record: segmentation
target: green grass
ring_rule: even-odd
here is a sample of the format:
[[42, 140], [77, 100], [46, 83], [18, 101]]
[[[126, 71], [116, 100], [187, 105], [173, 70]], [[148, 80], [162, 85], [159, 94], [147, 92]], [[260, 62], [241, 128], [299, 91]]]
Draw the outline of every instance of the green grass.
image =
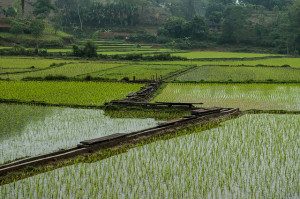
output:
[[200, 80], [209, 81], [226, 81], [230, 80], [235, 81], [247, 81], [251, 80], [256, 81], [265, 81], [269, 80], [282, 81], [300, 81], [300, 70], [296, 70], [287, 68], [255, 67], [235, 67], [213, 66], [205, 66], [203, 67], [199, 67], [195, 70], [193, 70], [180, 76], [176, 78], [176, 80], [185, 81], [202, 81]]
[[131, 80], [135, 75], [136, 79], [150, 79], [157, 74], [158, 77], [167, 75], [168, 74], [175, 71], [182, 70], [187, 68], [187, 66], [173, 65], [142, 65], [142, 62], [141, 65], [134, 64], [130, 64], [125, 66], [110, 69], [102, 72], [89, 74], [93, 77], [97, 77], [115, 79], [121, 79], [124, 77], [129, 77]]
[[261, 57], [273, 56], [277, 56], [279, 55], [271, 54], [267, 54], [249, 53], [241, 53], [225, 52], [221, 52], [203, 51], [196, 51], [196, 52], [178, 53], [174, 53], [171, 55], [185, 57], [189, 59], [206, 58], [244, 58]]
[[215, 106], [224, 107], [240, 108], [242, 110], [256, 109], [269, 110], [289, 110], [300, 111], [300, 88], [299, 84], [233, 84], [235, 85], [229, 84], [168, 84], [167, 87], [152, 101], [175, 102], [204, 103], [203, 107], [211, 107]]
[[5, 100], [17, 100], [23, 102], [29, 102], [33, 101], [40, 102], [46, 102], [44, 103], [59, 105], [57, 104], [76, 105], [103, 105], [103, 103], [113, 100], [125, 98], [129, 93], [139, 90], [143, 85], [139, 84], [108, 83], [102, 82], [103, 83], [89, 82], [37, 82], [7, 81], [0, 81], [0, 99]]
[[26, 77], [37, 77], [56, 76], [76, 77], [79, 76], [85, 77], [87, 74], [106, 70], [117, 67], [122, 66], [122, 64], [121, 63], [99, 62], [88, 62], [84, 63], [76, 62], [75, 63], [62, 66], [58, 67], [50, 68], [46, 70], [37, 71], [18, 74], [3, 75], [2, 77], [8, 78], [12, 80], [20, 80]]

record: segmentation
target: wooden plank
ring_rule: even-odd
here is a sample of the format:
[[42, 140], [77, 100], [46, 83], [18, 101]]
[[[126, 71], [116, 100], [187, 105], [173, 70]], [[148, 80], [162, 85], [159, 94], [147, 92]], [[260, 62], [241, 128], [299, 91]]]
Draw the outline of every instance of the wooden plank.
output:
[[159, 104], [174, 105], [192, 105], [196, 104], [200, 105], [204, 103], [181, 103], [167, 102], [156, 102], [154, 103]]
[[108, 141], [112, 139], [113, 139], [124, 136], [125, 135], [127, 134], [124, 133], [115, 133], [117, 134], [108, 135], [110, 136], [105, 136], [103, 137], [90, 140], [86, 140], [79, 143], [86, 145], [91, 145], [103, 142]]
[[128, 95], [127, 96], [127, 97], [131, 97], [135, 95], [136, 93], [137, 92], [133, 92]]
[[191, 114], [194, 115], [204, 115], [208, 114], [221, 112], [222, 108], [214, 107], [215, 108], [205, 109], [199, 109], [191, 111]]
[[64, 159], [76, 156], [83, 153], [87, 151], [87, 149], [85, 148], [79, 148], [81, 149], [76, 149], [68, 152], [56, 155], [44, 157], [45, 158], [40, 158], [27, 162], [22, 163], [20, 164], [12, 165], [12, 166], [1, 169], [0, 170], [0, 176], [12, 171], [15, 171], [19, 169], [25, 168], [29, 166], [36, 166], [44, 164], [48, 164], [47, 163], [52, 161], [56, 161], [60, 159]]

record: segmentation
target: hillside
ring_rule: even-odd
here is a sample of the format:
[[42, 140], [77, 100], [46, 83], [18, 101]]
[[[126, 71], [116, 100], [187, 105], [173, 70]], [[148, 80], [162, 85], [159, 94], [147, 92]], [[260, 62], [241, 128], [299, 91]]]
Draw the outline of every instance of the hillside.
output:
[[[10, 33], [9, 30], [11, 22], [11, 20], [7, 19], [0, 19], [0, 45], [3, 46], [11, 46], [15, 43], [20, 44], [25, 47], [34, 47], [35, 45], [35, 38], [30, 34], [25, 34], [25, 33], [17, 35]], [[55, 32], [55, 30], [51, 24], [45, 23], [45, 28], [42, 35], [38, 38], [40, 44], [42, 48], [48, 48], [53, 47], [51, 48], [63, 47], [64, 45], [72, 43], [74, 39], [73, 36], [68, 34], [61, 31], [59, 31]], [[28, 21], [23, 23], [25, 24], [29, 22]]]

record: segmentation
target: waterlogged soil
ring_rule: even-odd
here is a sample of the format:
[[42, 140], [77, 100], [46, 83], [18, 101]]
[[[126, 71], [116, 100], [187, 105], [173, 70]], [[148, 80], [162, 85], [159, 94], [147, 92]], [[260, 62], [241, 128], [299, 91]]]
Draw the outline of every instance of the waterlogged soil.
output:
[[216, 106], [221, 107], [240, 108], [240, 110], [258, 109], [261, 110], [279, 110], [300, 111], [300, 88], [299, 84], [192, 84], [186, 83], [184, 84], [168, 84], [164, 90], [152, 101], [172, 102], [176, 102], [197, 103], [202, 102], [204, 107], [212, 107]]
[[119, 133], [128, 133], [156, 126], [159, 122], [151, 118], [146, 119], [137, 119], [111, 118], [105, 115], [103, 110], [90, 110], [66, 108], [60, 108], [33, 106], [15, 105], [10, 105], [0, 104], [0, 111], [1, 115], [0, 120], [0, 164], [17, 159], [39, 155], [77, 146], [81, 141], [101, 137], [112, 134]]
[[261, 115], [246, 115], [237, 119], [227, 121], [217, 128], [205, 131], [196, 129], [188, 130], [191, 134], [167, 140], [163, 140], [132, 149], [125, 153], [94, 163], [82, 163], [62, 168], [9, 184], [0, 187], [0, 196], [4, 198], [26, 198], [30, 197], [37, 198], [299, 198], [299, 180], [298, 176], [299, 158], [295, 154], [299, 153], [298, 144], [300, 115], [277, 115], [263, 114]]

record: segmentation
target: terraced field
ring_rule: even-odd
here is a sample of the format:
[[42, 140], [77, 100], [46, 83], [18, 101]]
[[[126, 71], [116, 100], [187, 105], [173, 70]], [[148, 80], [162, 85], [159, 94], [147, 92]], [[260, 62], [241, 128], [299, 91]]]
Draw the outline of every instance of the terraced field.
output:
[[[0, 198], [299, 198], [299, 171], [298, 145], [300, 117], [296, 114], [279, 115], [267, 114], [247, 115], [217, 124], [209, 123], [205, 128], [196, 125], [186, 129], [174, 130], [172, 137], [152, 137], [151, 143], [145, 144], [145, 140], [139, 144], [118, 149], [100, 150], [90, 156], [74, 158], [63, 163], [51, 158], [52, 163], [43, 169], [27, 166], [23, 172], [9, 173], [3, 178], [1, 171], [1, 164], [21, 158], [30, 157], [76, 146], [81, 141], [118, 133], [127, 133], [157, 126], [160, 120], [169, 120], [189, 115], [190, 111], [178, 109], [144, 109], [139, 106], [128, 108], [113, 105], [106, 107], [101, 106], [106, 102], [125, 98], [128, 94], [140, 90], [143, 84], [120, 83], [124, 77], [140, 79], [151, 79], [162, 76], [165, 82], [150, 102], [171, 102], [204, 103], [203, 107], [231, 107], [243, 110], [256, 109], [283, 113], [300, 112], [300, 58], [261, 58], [278, 55], [247, 53], [209, 52], [190, 52], [182, 53], [172, 52], [176, 56], [187, 56], [189, 61], [130, 61], [81, 59], [75, 60], [69, 57], [62, 59], [46, 59], [38, 57], [1, 57], [0, 72]], [[149, 55], [158, 52], [170, 51], [167, 49], [154, 50], [151, 45], [139, 45], [119, 42], [96, 41], [99, 53], [112, 55], [134, 53], [143, 53]], [[31, 105], [9, 105], [5, 102], [34, 104], [42, 101], [46, 107]], [[174, 81], [210, 81], [216, 83], [169, 83]], [[47, 81], [49, 76], [64, 76], [64, 81]], [[65, 49], [48, 49], [48, 52], [70, 52], [70, 46]], [[81, 107], [86, 109], [49, 107], [46, 105]], [[37, 78], [41, 81], [19, 81], [27, 77]], [[259, 83], [247, 83], [247, 81], [263, 81]], [[84, 153], [91, 153], [87, 145]], [[105, 110], [89, 109], [96, 106]], [[194, 60], [208, 57], [207, 61]], [[164, 131], [172, 129], [168, 125]], [[245, 58], [258, 58], [253, 61]], [[138, 140], [134, 135], [134, 143]], [[286, 83], [273, 83], [277, 81]], [[8, 81], [2, 79], [17, 80]]]
[[0, 97], [1, 100], [12, 101], [29, 102], [29, 103], [33, 101], [38, 102], [44, 102], [48, 104], [83, 105], [89, 106], [90, 105], [96, 105], [100, 106], [104, 103], [112, 100], [125, 98], [129, 93], [139, 90], [143, 85], [139, 84], [107, 83], [103, 82], [57, 82], [53, 81], [49, 82], [38, 82], [30, 81], [26, 82], [22, 81], [0, 81], [0, 90], [1, 88]]
[[172, 55], [177, 56], [185, 57], [189, 59], [209, 58], [245, 58], [262, 57], [275, 56], [279, 56], [281, 55], [267, 54], [249, 53], [240, 53], [226, 52], [200, 51], [195, 51], [195, 52], [177, 53], [172, 54]]
[[205, 107], [226, 107], [239, 108], [242, 110], [254, 109], [271, 110], [291, 110], [300, 111], [300, 86], [297, 84], [190, 84], [168, 84], [166, 87], [153, 101], [168, 102], [192, 102], [196, 103], [203, 102]]
[[[296, 68], [300, 68], [300, 58], [272, 58], [272, 59], [252, 60], [245, 60], [247, 61], [239, 60], [222, 60], [218, 61], [214, 60], [210, 61], [196, 61], [192, 60], [186, 61], [172, 61], [173, 64], [180, 65], [190, 65], [192, 64], [200, 66], [213, 65], [213, 66], [217, 65], [228, 66], [258, 66], [262, 65], [269, 66], [281, 66], [288, 65], [291, 67]], [[167, 61], [158, 61], [155, 63], [160, 64], [168, 64], [171, 62]]]
[[186, 135], [172, 139], [159, 141], [132, 149], [126, 153], [120, 154], [104, 160], [91, 163], [82, 163], [58, 169], [53, 171], [38, 175], [6, 185], [0, 186], [0, 197], [5, 198], [60, 198], [64, 197], [73, 198], [117, 198], [121, 197], [128, 198], [179, 198], [291, 198], [299, 198], [299, 159], [297, 155], [299, 150], [297, 141], [299, 137], [300, 127], [300, 116], [290, 115], [246, 115], [238, 119], [227, 121], [217, 128], [205, 131], [195, 128], [183, 133], [193, 133], [190, 135]]
[[15, 69], [16, 68], [24, 69], [28, 69], [32, 67], [39, 69], [47, 68], [51, 66], [49, 65], [55, 64], [64, 63], [69, 61], [58, 59], [48, 59], [36, 57], [9, 57], [1, 56], [0, 59], [1, 60], [0, 65], [0, 69], [3, 68]]
[[34, 106], [14, 105], [10, 105], [0, 104], [0, 111], [1, 115], [0, 120], [0, 165], [6, 162], [21, 158], [34, 156], [48, 153], [77, 146], [80, 141], [92, 139], [105, 136], [116, 133], [126, 133], [156, 126], [158, 122], [150, 118], [138, 119], [133, 118], [129, 119], [117, 118], [111, 118], [104, 115], [104, 111], [100, 110], [87, 110], [81, 109], [59, 108]]
[[291, 68], [267, 67], [247, 67], [243, 66], [239, 67], [214, 66], [213, 66], [203, 66], [196, 69], [183, 74], [177, 77], [176, 80], [183, 81], [242, 81], [274, 81], [272, 80], [279, 81], [300, 81], [300, 70], [298, 70]]
[[76, 63], [67, 64], [62, 66], [56, 67], [52, 67], [46, 70], [42, 70], [23, 73], [11, 74], [2, 76], [4, 79], [4, 77], [8, 78], [12, 80], [20, 80], [24, 78], [33, 77], [41, 77], [43, 78], [49, 76], [58, 76], [75, 77], [79, 76], [86, 77], [87, 74], [98, 72], [96, 73], [101, 73], [101, 71], [105, 71], [113, 68], [117, 68], [122, 66], [126, 64], [110, 62], [74, 62]]
[[129, 77], [131, 80], [135, 75], [136, 79], [151, 79], [154, 77], [158, 76], [158, 77], [162, 76], [164, 77], [169, 74], [178, 71], [182, 70], [186, 70], [186, 69], [191, 66], [173, 65], [163, 65], [151, 64], [145, 65], [143, 65], [142, 61], [139, 65], [134, 63], [120, 67], [113, 68], [105, 71], [101, 71], [89, 74], [93, 77], [97, 77], [113, 79], [117, 79], [119, 80], [125, 77]]

